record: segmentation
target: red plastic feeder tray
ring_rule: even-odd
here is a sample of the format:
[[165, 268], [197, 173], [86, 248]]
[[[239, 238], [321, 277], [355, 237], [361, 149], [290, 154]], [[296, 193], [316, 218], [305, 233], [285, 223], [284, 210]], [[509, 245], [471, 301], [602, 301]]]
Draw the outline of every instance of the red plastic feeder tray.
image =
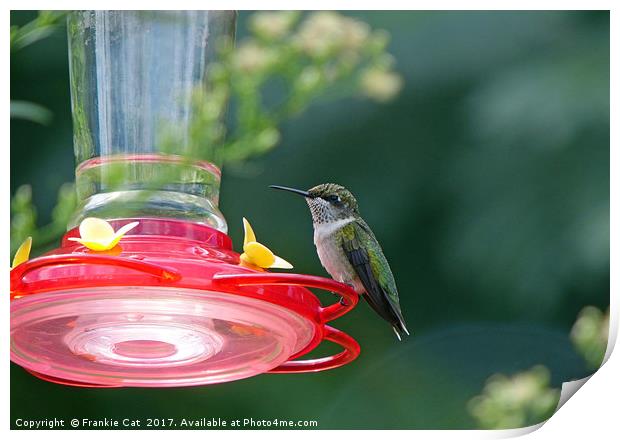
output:
[[[19, 265], [11, 271], [11, 360], [42, 379], [61, 384], [88, 387], [167, 387], [200, 385], [232, 381], [267, 372], [276, 373], [314, 372], [335, 368], [353, 361], [359, 354], [359, 344], [348, 335], [325, 324], [350, 311], [357, 304], [358, 296], [350, 287], [329, 279], [306, 275], [264, 272], [241, 266], [228, 236], [207, 226], [178, 220], [142, 218], [110, 221], [115, 229], [136, 219], [140, 222], [113, 251], [95, 253], [68, 239], [79, 235], [76, 228], [66, 234], [59, 249]], [[319, 359], [294, 360], [314, 350], [324, 339], [343, 346], [341, 353]], [[324, 308], [308, 287], [332, 291], [343, 297], [341, 301]]]

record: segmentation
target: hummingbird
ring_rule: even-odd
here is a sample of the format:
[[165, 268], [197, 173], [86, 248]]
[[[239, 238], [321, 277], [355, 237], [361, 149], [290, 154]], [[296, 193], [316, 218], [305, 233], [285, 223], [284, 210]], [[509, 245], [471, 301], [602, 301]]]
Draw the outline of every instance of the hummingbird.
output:
[[357, 201], [351, 192], [343, 186], [331, 183], [326, 183], [311, 188], [307, 191], [275, 185], [269, 187], [290, 192], [303, 196], [309, 206], [312, 217], [314, 232], [314, 242], [321, 263], [332, 278], [350, 286], [367, 301], [374, 311], [391, 325], [399, 341], [403, 334], [409, 334], [402, 315], [395, 281], [391, 269], [379, 243], [371, 229], [360, 215]]

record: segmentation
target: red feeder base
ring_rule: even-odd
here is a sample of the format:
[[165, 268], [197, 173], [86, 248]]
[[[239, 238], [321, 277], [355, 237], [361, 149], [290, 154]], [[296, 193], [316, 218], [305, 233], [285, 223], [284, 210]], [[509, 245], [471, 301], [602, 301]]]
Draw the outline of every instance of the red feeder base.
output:
[[[239, 255], [233, 252], [229, 236], [206, 226], [176, 220], [138, 219], [140, 224], [123, 239], [120, 246], [106, 253], [95, 253], [68, 239], [79, 235], [75, 228], [66, 234], [59, 249], [19, 265], [11, 271], [11, 360], [39, 378], [61, 384], [86, 387], [118, 387], [122, 386], [163, 387], [202, 385], [236, 380], [267, 372], [278, 373], [314, 372], [339, 367], [356, 359], [360, 350], [356, 340], [325, 324], [349, 311], [357, 304], [358, 296], [350, 287], [329, 279], [305, 275], [264, 272], [239, 265]], [[293, 360], [312, 351], [324, 339], [343, 346], [343, 352], [320, 359]], [[343, 300], [325, 308], [306, 287], [324, 289], [341, 295]], [[110, 221], [115, 229], [136, 219]]]

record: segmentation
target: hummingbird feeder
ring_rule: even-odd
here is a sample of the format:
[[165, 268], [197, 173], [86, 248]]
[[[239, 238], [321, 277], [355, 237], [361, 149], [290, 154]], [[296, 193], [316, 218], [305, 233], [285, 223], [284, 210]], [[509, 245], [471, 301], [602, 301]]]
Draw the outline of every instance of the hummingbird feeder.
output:
[[[206, 158], [197, 161], [182, 141], [164, 152], [154, 147], [162, 142], [163, 127], [172, 124], [176, 132], [188, 135], [191, 112], [190, 92], [205, 81], [207, 66], [217, 55], [212, 46], [219, 37], [234, 38], [235, 13], [222, 11], [89, 11], [71, 13], [68, 20], [69, 49], [77, 192], [80, 205], [59, 248], [16, 266], [11, 272], [11, 360], [42, 380], [82, 387], [168, 387], [202, 385], [238, 380], [263, 373], [290, 373], [313, 372], [339, 367], [354, 360], [361, 350], [355, 339], [327, 324], [353, 309], [359, 298], [350, 287], [327, 278], [299, 274], [273, 273], [242, 264], [227, 234], [226, 221], [217, 207], [221, 174], [218, 166]], [[139, 222], [114, 249], [96, 252], [73, 240], [81, 235], [77, 226], [86, 217], [106, 218], [115, 230], [135, 221]], [[317, 359], [301, 359], [326, 339], [343, 347], [338, 354]], [[341, 295], [341, 300], [324, 308], [309, 288], [323, 289]]]

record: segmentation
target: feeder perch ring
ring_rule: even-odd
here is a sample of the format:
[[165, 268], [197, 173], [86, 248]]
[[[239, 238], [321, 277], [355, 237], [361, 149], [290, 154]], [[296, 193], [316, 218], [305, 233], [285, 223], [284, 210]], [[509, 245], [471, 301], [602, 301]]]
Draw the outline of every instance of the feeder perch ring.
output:
[[[87, 387], [164, 387], [204, 385], [241, 379], [263, 373], [293, 373], [316, 372], [340, 367], [354, 360], [360, 354], [360, 347], [353, 338], [326, 324], [352, 310], [360, 299], [351, 287], [333, 280], [309, 275], [264, 272], [239, 265], [239, 255], [232, 251], [230, 239], [224, 234], [209, 227], [178, 220], [154, 218], [110, 220], [116, 229], [131, 221], [140, 221], [139, 226], [124, 238], [117, 255], [92, 253], [69, 239], [78, 232], [74, 229], [66, 234], [59, 249], [19, 265], [11, 271], [11, 360], [39, 378], [60, 384]], [[324, 340], [342, 346], [339, 353], [317, 359], [298, 359], [313, 351]], [[308, 288], [316, 288], [339, 294], [341, 300], [324, 307]]]

